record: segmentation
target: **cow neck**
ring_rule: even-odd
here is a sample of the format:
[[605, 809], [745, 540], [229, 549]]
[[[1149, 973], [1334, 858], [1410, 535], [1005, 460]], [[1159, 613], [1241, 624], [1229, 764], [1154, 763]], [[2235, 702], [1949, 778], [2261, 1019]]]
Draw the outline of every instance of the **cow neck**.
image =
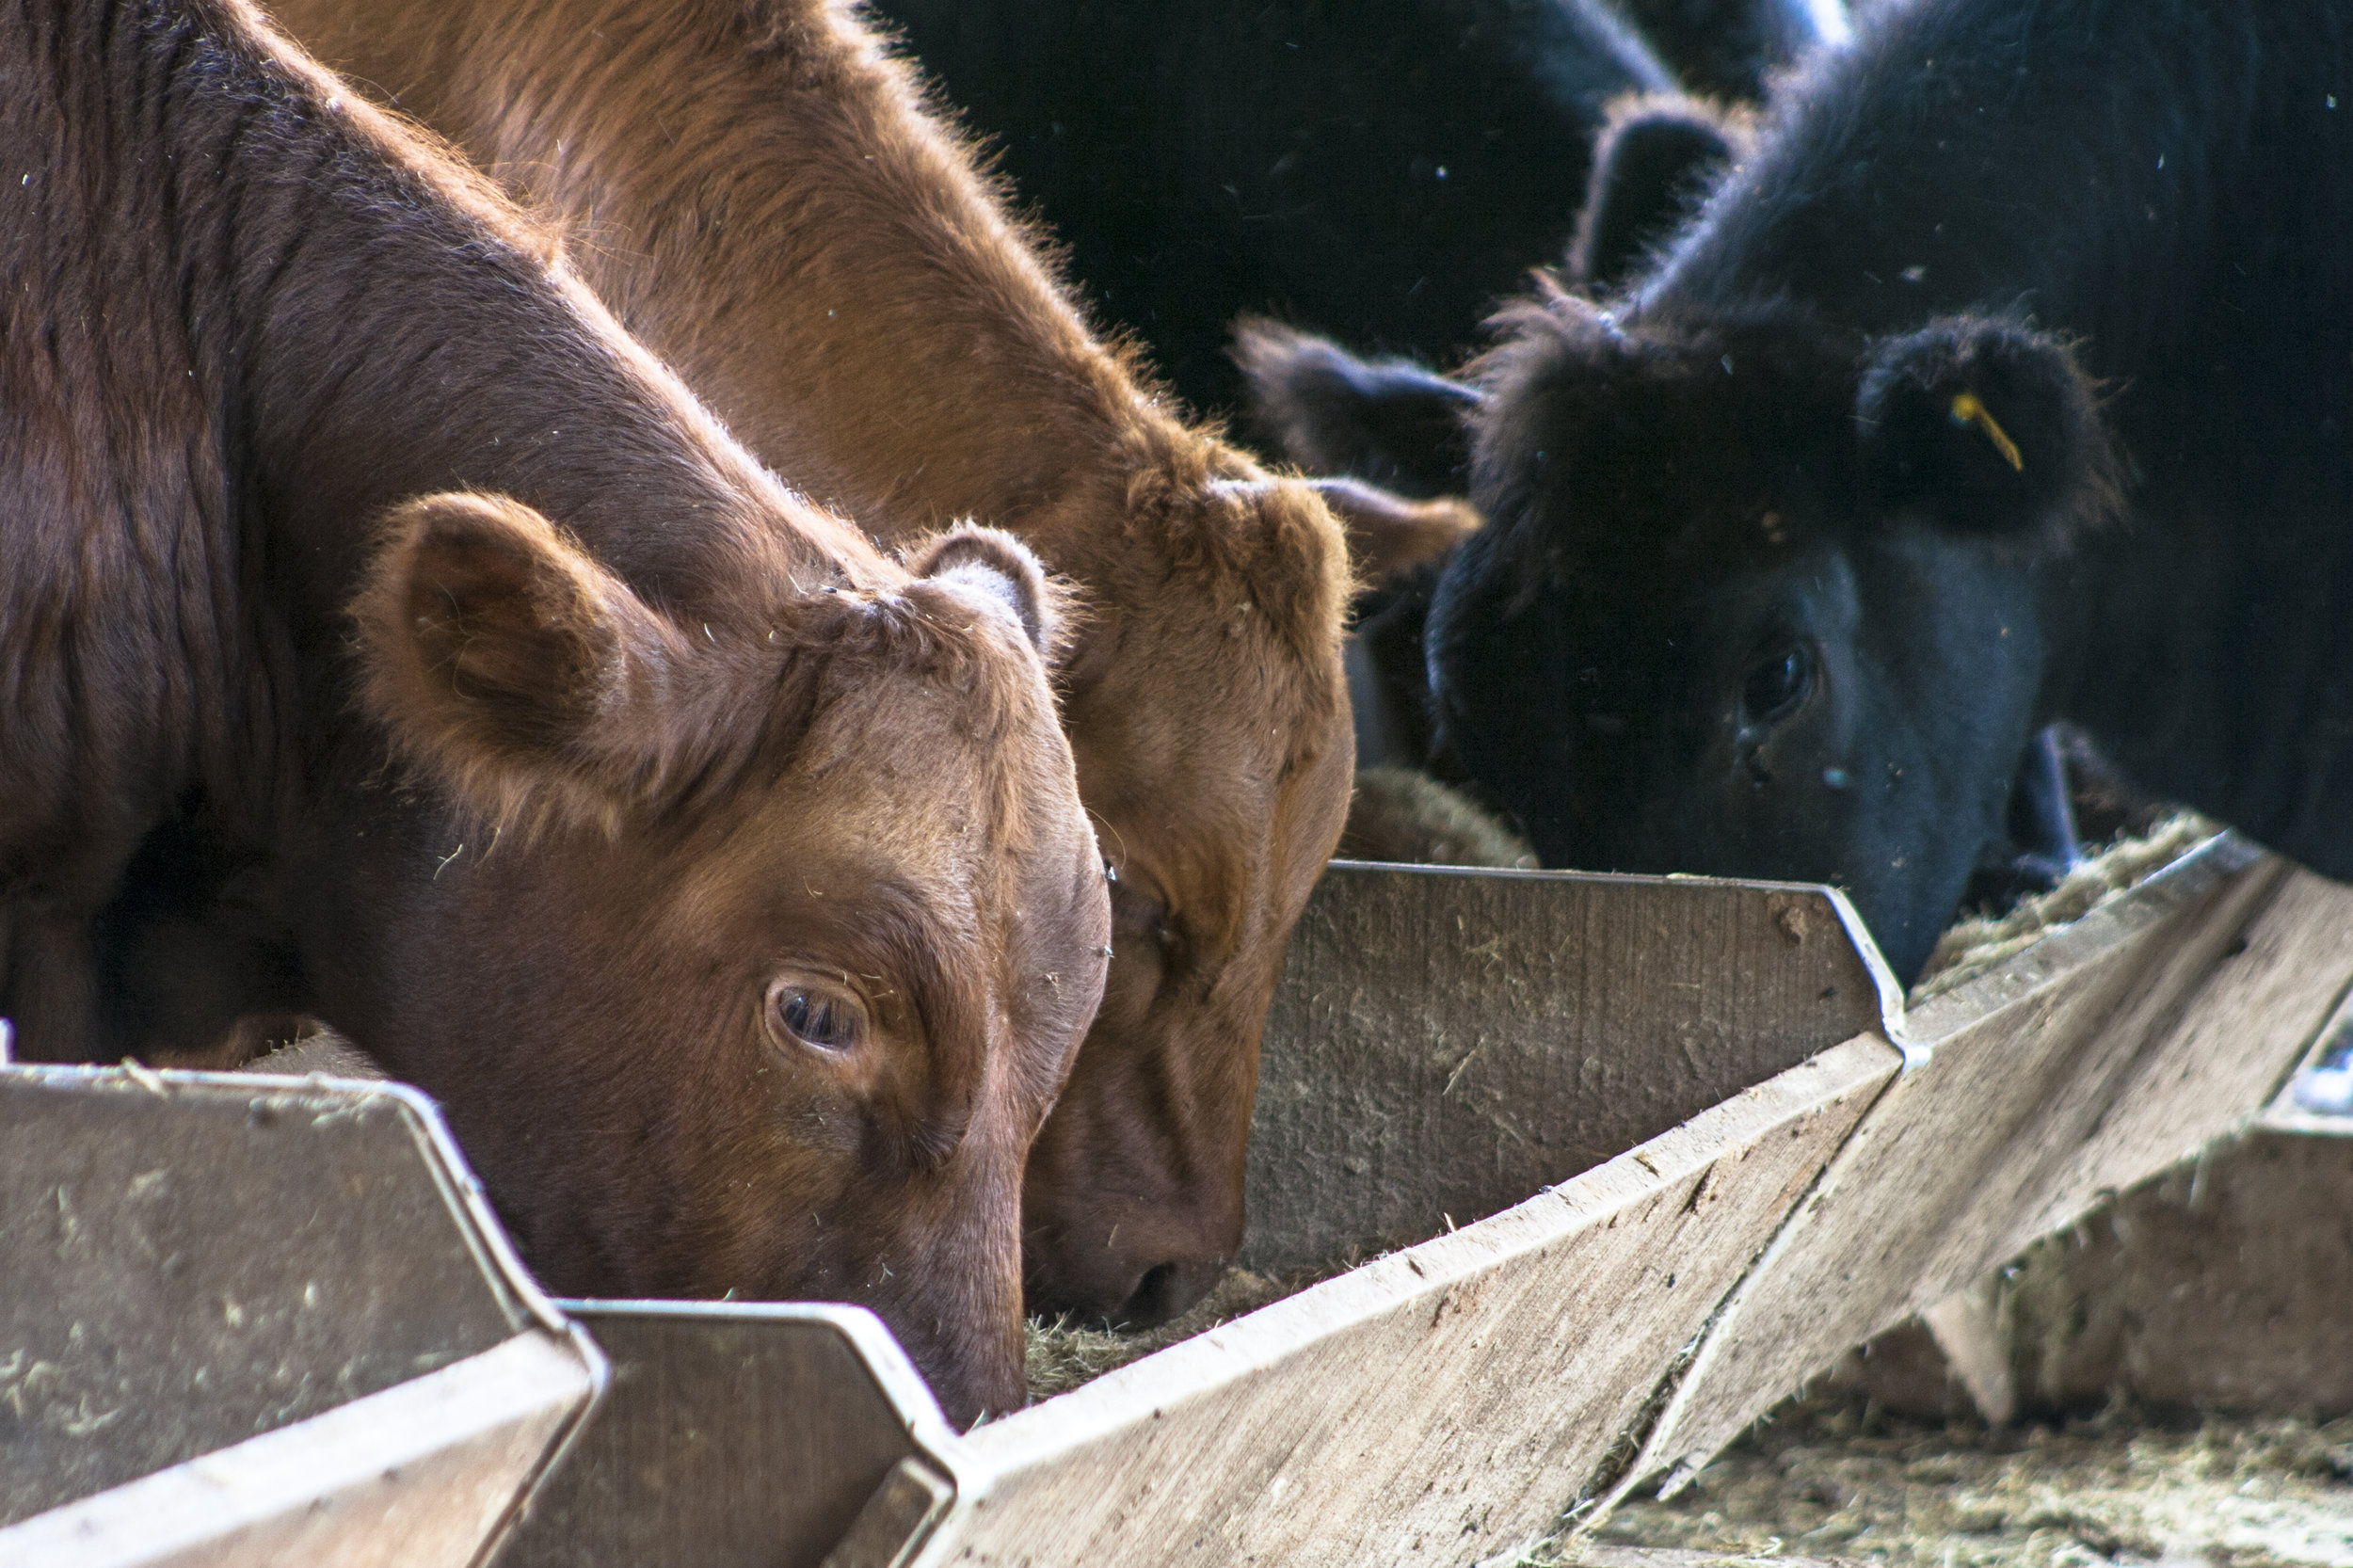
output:
[[[245, 417], [260, 490], [299, 611], [315, 624], [337, 624], [370, 544], [368, 520], [409, 495], [475, 487], [509, 494], [546, 514], [650, 600], [689, 615], [773, 618], [785, 605], [760, 578], [780, 560], [810, 587], [847, 557], [856, 577], [885, 569], [851, 531], [792, 501], [571, 277], [556, 249], [475, 177], [364, 104], [297, 54], [252, 25], [246, 38], [272, 88], [246, 106], [186, 94], [168, 131], [179, 181], [174, 240], [214, 278], [230, 309], [202, 319], [199, 349]], [[214, 14], [236, 17], [243, 8], [215, 0]]]
[[379, 84], [568, 230], [575, 264], [632, 331], [677, 369], [763, 462], [888, 540], [902, 540], [967, 517], [1021, 533], [1056, 570], [1099, 589], [1133, 544], [1125, 498], [1132, 474], [1201, 442], [1136, 381], [1125, 358], [1098, 344], [973, 169], [970, 152], [926, 117], [908, 71], [816, 7], [618, 0], [289, 0], [279, 13], [324, 56]]

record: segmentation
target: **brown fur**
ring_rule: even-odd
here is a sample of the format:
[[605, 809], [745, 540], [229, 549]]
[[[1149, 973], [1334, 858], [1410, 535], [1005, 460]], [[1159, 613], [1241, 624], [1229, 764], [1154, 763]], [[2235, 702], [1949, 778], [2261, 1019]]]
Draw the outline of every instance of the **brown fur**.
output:
[[1344, 524], [1349, 552], [1361, 585], [1378, 586], [1394, 583], [1420, 566], [1438, 561], [1481, 527], [1483, 520], [1467, 502], [1453, 496], [1414, 502], [1350, 478], [1323, 478], [1313, 483]]
[[[0, 143], [24, 179], [0, 238], [0, 1002], [33, 1059], [201, 1058], [242, 1016], [312, 1014], [438, 1097], [535, 1270], [559, 1292], [855, 1299], [890, 1320], [957, 1417], [1020, 1400], [1018, 1175], [1098, 993], [1108, 906], [1037, 643], [1052, 641], [1054, 597], [1017, 543], [976, 532], [923, 548], [924, 581], [776, 484], [573, 281], [548, 238], [452, 158], [360, 102], [234, 0], [10, 0], [0, 8]], [[773, 1020], [808, 997], [869, 1024], [815, 1047]]]
[[[665, 355], [765, 460], [894, 538], [970, 515], [1016, 532], [1088, 596], [1088, 614], [1064, 686], [1064, 714], [1086, 802], [1117, 875], [1115, 955], [1102, 1012], [1032, 1160], [1025, 1196], [1032, 1305], [1159, 1318], [1208, 1286], [1241, 1235], [1241, 1172], [1261, 1022], [1289, 931], [1342, 826], [1352, 748], [1337, 642], [1350, 578], [1339, 529], [1319, 494], [1178, 420], [1125, 353], [1096, 343], [961, 138], [926, 112], [920, 88], [848, 5], [807, 0], [287, 0], [280, 12], [298, 34], [440, 130], [567, 227], [576, 261], [624, 320]], [[1423, 532], [1465, 526], [1452, 513], [1407, 520]]]

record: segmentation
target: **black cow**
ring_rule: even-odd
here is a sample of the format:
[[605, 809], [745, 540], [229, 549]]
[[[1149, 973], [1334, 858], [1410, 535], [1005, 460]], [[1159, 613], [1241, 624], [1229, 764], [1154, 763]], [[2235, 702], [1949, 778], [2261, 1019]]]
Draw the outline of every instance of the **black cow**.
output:
[[[1941, 0], [1868, 12], [1854, 48], [1825, 53], [1785, 90], [1757, 145], [1657, 268], [1603, 306], [1560, 292], [1518, 305], [1477, 374], [1472, 492], [1491, 522], [1449, 565], [1431, 607], [1430, 664], [1445, 730], [1468, 770], [1509, 805], [1548, 864], [1832, 878], [1847, 884], [1901, 974], [1917, 969], [2000, 816], [2027, 736], [2051, 719], [2072, 719], [2137, 784], [2223, 816], [2329, 875], [2353, 875], [2353, 468], [2345, 444], [2353, 382], [2353, 11], [2317, 0], [2225, 8], [2180, 0]], [[1404, 387], [1382, 381], [1389, 425], [1403, 424]]]
[[1239, 386], [1225, 353], [1229, 320], [1244, 312], [1274, 312], [1359, 343], [1446, 362], [1475, 343], [1479, 322], [1537, 265], [1558, 262], [1570, 238], [1605, 107], [1623, 93], [1671, 89], [1674, 79], [1604, 0], [1135, 0], [1107, 7], [1080, 0], [880, 0], [925, 68], [974, 127], [1002, 143], [1004, 170], [1069, 248], [1070, 270], [1105, 315], [1146, 343], [1178, 393], [1199, 408], [1230, 404]]

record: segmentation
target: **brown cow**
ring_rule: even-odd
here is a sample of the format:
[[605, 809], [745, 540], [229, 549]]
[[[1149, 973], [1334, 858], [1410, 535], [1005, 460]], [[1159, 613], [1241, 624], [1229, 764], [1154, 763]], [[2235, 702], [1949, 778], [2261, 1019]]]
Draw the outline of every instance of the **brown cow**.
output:
[[[1101, 1014], [1032, 1160], [1024, 1198], [1031, 1305], [1150, 1323], [1193, 1301], [1241, 1240], [1242, 1168], [1261, 1025], [1289, 934], [1341, 829], [1353, 753], [1337, 644], [1349, 582], [1341, 536], [1321, 496], [1176, 418], [1122, 353], [1095, 343], [958, 137], [924, 113], [913, 78], [834, 0], [283, 0], [279, 13], [313, 49], [378, 87], [579, 232], [583, 271], [628, 324], [678, 367], [762, 458], [893, 536], [973, 515], [1016, 532], [1088, 592], [1093, 611], [1064, 684], [1064, 713], [1085, 798], [1115, 872], [1116, 952]], [[1401, 508], [1361, 488], [1336, 498], [1360, 529], [1460, 536], [1460, 507]]]
[[[234, 0], [12, 0], [0, 9], [0, 145], [16, 173], [0, 253], [0, 1001], [31, 1058], [169, 1057], [258, 1011], [313, 1013], [439, 1097], [535, 1270], [559, 1292], [847, 1298], [886, 1317], [958, 1419], [1021, 1400], [1019, 1173], [1099, 994], [1109, 901], [1038, 649], [1054, 642], [1055, 599], [1017, 542], [969, 529], [919, 547], [906, 568], [778, 486], [575, 283], [551, 246], [462, 166], [363, 104]], [[213, 970], [195, 1011], [139, 1011], [125, 955], [178, 953]]]

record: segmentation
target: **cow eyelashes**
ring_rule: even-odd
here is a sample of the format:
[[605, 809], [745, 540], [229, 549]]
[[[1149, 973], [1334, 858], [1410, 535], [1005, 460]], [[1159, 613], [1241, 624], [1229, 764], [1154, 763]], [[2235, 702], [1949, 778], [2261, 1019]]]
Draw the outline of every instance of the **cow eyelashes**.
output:
[[770, 1032], [779, 1044], [791, 1043], [834, 1054], [847, 1053], [862, 1043], [868, 1028], [865, 1009], [858, 1000], [841, 988], [793, 979], [780, 979], [772, 983], [767, 995], [766, 1020]]
[[1751, 726], [1774, 722], [1794, 711], [1811, 692], [1815, 677], [1815, 662], [1810, 648], [1802, 644], [1773, 648], [1750, 670], [1742, 692], [1743, 713]]

